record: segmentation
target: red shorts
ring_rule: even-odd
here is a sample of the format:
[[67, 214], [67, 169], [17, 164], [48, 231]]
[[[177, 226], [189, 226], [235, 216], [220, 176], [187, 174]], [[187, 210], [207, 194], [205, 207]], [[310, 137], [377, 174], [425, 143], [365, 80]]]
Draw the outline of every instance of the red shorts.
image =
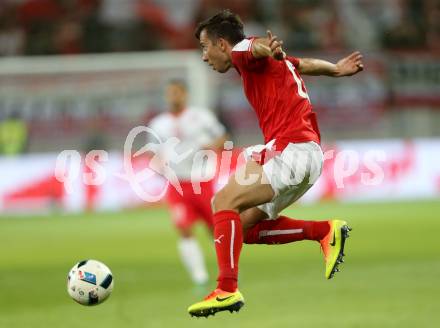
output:
[[169, 185], [166, 199], [170, 209], [172, 219], [177, 228], [190, 228], [198, 219], [202, 219], [208, 227], [213, 228], [213, 221], [212, 219], [213, 215], [211, 207], [211, 201], [214, 195], [213, 185], [212, 181], [200, 183], [201, 189], [201, 193], [195, 195], [191, 182], [185, 182], [180, 182], [182, 189], [184, 195], [180, 195], [178, 191], [173, 186]]

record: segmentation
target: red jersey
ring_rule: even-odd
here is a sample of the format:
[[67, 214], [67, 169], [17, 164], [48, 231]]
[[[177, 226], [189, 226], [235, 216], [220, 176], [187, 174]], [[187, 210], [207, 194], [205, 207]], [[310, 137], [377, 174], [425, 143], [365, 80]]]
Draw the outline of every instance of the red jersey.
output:
[[288, 57], [284, 60], [278, 61], [270, 57], [256, 59], [251, 52], [253, 39], [244, 39], [232, 48], [232, 63], [241, 76], [245, 94], [257, 115], [260, 127], [265, 139], [265, 143], [275, 139], [276, 150], [283, 150], [289, 142], [296, 143], [312, 141], [320, 144], [320, 134], [316, 119], [316, 115], [313, 111], [305, 86], [297, 70], [300, 61], [294, 57]]

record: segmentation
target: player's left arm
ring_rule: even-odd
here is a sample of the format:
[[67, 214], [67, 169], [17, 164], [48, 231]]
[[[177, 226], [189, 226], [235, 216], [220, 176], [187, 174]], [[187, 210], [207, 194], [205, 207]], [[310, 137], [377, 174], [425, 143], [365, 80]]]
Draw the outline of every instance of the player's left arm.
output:
[[205, 149], [218, 150], [222, 150], [224, 147], [224, 143], [230, 139], [228, 134], [226, 133], [218, 137], [213, 140], [208, 144], [205, 145], [201, 148]]
[[272, 57], [277, 60], [282, 60], [286, 57], [286, 53], [282, 49], [283, 41], [279, 40], [277, 36], [274, 36], [269, 29], [267, 32], [267, 37], [263, 38], [257, 38], [253, 40], [251, 52], [252, 52], [253, 57], [259, 59], [259, 58]]
[[201, 146], [202, 149], [210, 149], [215, 151], [224, 149], [224, 143], [229, 140], [229, 136], [226, 129], [223, 125], [217, 118], [209, 109], [205, 109], [205, 110], [199, 112], [200, 118], [203, 122], [206, 131], [209, 131], [210, 138], [209, 142]]
[[362, 56], [360, 52], [357, 51], [341, 59], [335, 64], [324, 60], [319, 59], [305, 58], [300, 58], [299, 61], [298, 70], [300, 74], [309, 75], [324, 75], [328, 76], [335, 77], [351, 76], [363, 70]]

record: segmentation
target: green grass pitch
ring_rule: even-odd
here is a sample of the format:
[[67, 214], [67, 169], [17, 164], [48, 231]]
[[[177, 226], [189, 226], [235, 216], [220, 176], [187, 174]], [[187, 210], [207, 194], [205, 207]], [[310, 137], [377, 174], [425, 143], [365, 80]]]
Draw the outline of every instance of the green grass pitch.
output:
[[[340, 205], [332, 203], [290, 208], [285, 212], [290, 216], [305, 219], [323, 219], [334, 217], [347, 219], [353, 228], [346, 250], [346, 263], [342, 265], [342, 271], [331, 281], [325, 281], [323, 262], [317, 243], [307, 241], [288, 245], [244, 245], [240, 266], [240, 288], [246, 300], [246, 305], [238, 314], [220, 313], [208, 320], [192, 318], [186, 312], [187, 307], [205, 293], [192, 286], [179, 260], [176, 250], [176, 235], [164, 209], [135, 210], [117, 213], [21, 218], [0, 218], [0, 327], [10, 328], [19, 327], [219, 327], [317, 327], [321, 328], [342, 327], [437, 327], [440, 320], [440, 201], [421, 202]], [[87, 258], [100, 259], [112, 269], [115, 279], [115, 289], [108, 301], [96, 307], [84, 307], [72, 301], [66, 293], [66, 278], [68, 270], [78, 261]], [[212, 279], [216, 272], [214, 251], [211, 238], [199, 227], [196, 232], [204, 247]]]

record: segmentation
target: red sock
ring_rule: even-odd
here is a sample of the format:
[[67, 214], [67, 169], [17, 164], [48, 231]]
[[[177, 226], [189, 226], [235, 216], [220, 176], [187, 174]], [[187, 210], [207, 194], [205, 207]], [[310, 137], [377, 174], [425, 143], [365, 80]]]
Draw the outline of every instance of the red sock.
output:
[[214, 233], [215, 245], [219, 270], [218, 283], [217, 288], [219, 288], [226, 291], [233, 292], [237, 289], [238, 269], [238, 263], [243, 241], [242, 225], [240, 220], [240, 216], [237, 212], [230, 210], [224, 210], [215, 213], [213, 218], [214, 222]]
[[305, 240], [313, 240], [318, 241], [324, 238], [330, 228], [328, 221], [307, 221], [292, 219], [281, 215], [277, 220], [265, 220], [261, 221], [247, 231], [244, 242], [248, 244], [282, 244]]

